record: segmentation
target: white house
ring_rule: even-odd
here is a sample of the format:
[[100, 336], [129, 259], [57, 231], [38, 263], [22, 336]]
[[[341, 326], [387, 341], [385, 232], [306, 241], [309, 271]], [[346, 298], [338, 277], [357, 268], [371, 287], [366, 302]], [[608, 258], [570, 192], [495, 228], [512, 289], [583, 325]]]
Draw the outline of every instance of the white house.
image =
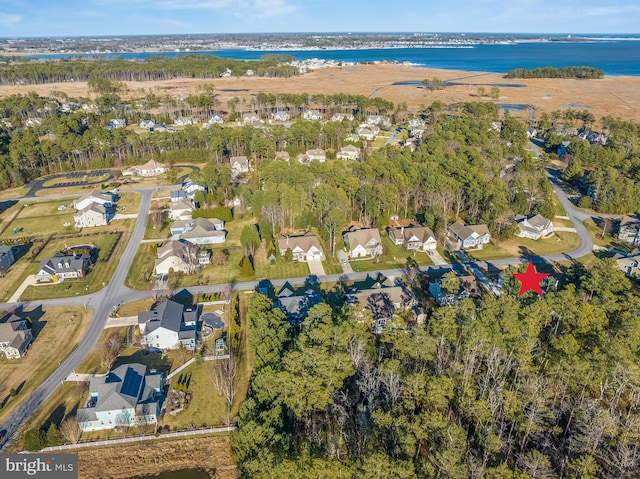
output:
[[81, 228], [101, 226], [106, 226], [109, 220], [107, 210], [103, 204], [95, 203], [91, 203], [78, 211], [74, 216], [75, 225], [77, 228]]
[[306, 120], [316, 121], [322, 119], [322, 115], [319, 111], [315, 110], [308, 110], [303, 113], [303, 118]]
[[171, 300], [157, 305], [153, 310], [138, 313], [138, 324], [140, 331], [142, 344], [165, 350], [178, 348], [182, 346], [191, 350], [195, 349], [197, 336], [198, 316], [197, 307], [195, 310], [189, 309], [185, 311], [183, 305]]
[[85, 254], [79, 255], [67, 255], [59, 252], [48, 258], [42, 259], [40, 263], [40, 270], [35, 276], [37, 281], [42, 282], [62, 281], [65, 279], [73, 279], [82, 278], [87, 274], [89, 266], [89, 256]]
[[25, 353], [33, 338], [31, 330], [26, 320], [22, 319], [14, 314], [11, 314], [7, 319], [0, 323], [0, 353], [3, 353], [7, 359], [20, 359]]
[[95, 375], [91, 377], [89, 385], [89, 397], [85, 406], [77, 410], [77, 418], [80, 429], [85, 432], [112, 429], [118, 427], [128, 427], [149, 424], [157, 424], [157, 418], [160, 414], [164, 400], [164, 374], [153, 370], [148, 373], [146, 365], [137, 363], [121, 365], [104, 375]]
[[234, 176], [244, 173], [250, 172], [250, 163], [249, 159], [245, 156], [236, 156], [234, 157], [230, 157], [230, 167]]
[[349, 160], [355, 160], [359, 159], [360, 153], [360, 149], [352, 145], [349, 145], [342, 147], [336, 155], [336, 159]]
[[294, 261], [306, 262], [310, 259], [324, 259], [324, 255], [317, 237], [315, 235], [309, 234], [309, 235], [290, 237], [291, 236], [280, 237], [278, 240], [278, 244], [281, 256], [284, 256], [287, 250], [291, 250]]
[[388, 233], [391, 240], [397, 245], [403, 245], [405, 250], [410, 251], [432, 251], [436, 249], [437, 241], [433, 232], [429, 227], [413, 226], [411, 227], [405, 227], [389, 228]]
[[379, 231], [376, 229], [357, 229], [359, 230], [349, 231], [343, 234], [343, 238], [346, 250], [349, 257], [354, 258], [373, 257], [381, 255], [383, 251], [383, 247], [381, 241]]
[[516, 217], [516, 222], [520, 230], [517, 236], [530, 239], [536, 240], [550, 236], [553, 231], [553, 225], [551, 221], [538, 214], [530, 218], [522, 216]]
[[172, 220], [190, 220], [192, 216], [193, 207], [191, 201], [186, 198], [181, 198], [174, 202], [170, 202], [170, 206], [169, 217]]
[[219, 114], [215, 114], [208, 120], [208, 124], [210, 125], [213, 124], [217, 124], [221, 125], [224, 123], [224, 119], [223, 115]]
[[487, 226], [485, 225], [465, 225], [458, 221], [449, 226], [448, 231], [450, 241], [457, 247], [461, 249], [466, 249], [473, 248], [482, 249], [483, 245], [490, 243], [491, 236]]
[[249, 114], [247, 114], [243, 116], [243, 123], [248, 124], [259, 124], [263, 123], [263, 121], [257, 114], [253, 113]]
[[353, 121], [354, 117], [352, 114], [339, 113], [336, 113], [331, 117], [331, 121], [336, 122], [342, 122], [345, 118], [349, 121]]
[[180, 239], [183, 239], [192, 243], [201, 244], [217, 244], [224, 243], [226, 239], [226, 232], [224, 229], [224, 221], [216, 218], [196, 218], [187, 224], [187, 230], [180, 235]]
[[206, 190], [205, 186], [201, 185], [202, 184], [194, 183], [192, 180], [188, 179], [182, 184], [182, 189], [186, 194], [188, 198], [192, 199], [197, 191], [205, 192]]
[[173, 240], [168, 242], [157, 251], [157, 259], [154, 267], [156, 274], [169, 274], [171, 270], [174, 273], [193, 274], [200, 269], [200, 250], [198, 245], [182, 240]]
[[273, 114], [273, 119], [277, 121], [289, 121], [291, 117], [290, 116], [288, 112], [284, 111], [277, 111], [277, 112]]
[[155, 121], [150, 119], [142, 119], [144, 120], [140, 121], [139, 126], [140, 128], [149, 129], [155, 127]]
[[306, 155], [307, 155], [309, 161], [316, 160], [320, 162], [322, 162], [326, 161], [326, 154], [324, 150], [320, 149], [312, 149], [306, 151]]
[[98, 204], [103, 205], [107, 207], [111, 206], [113, 199], [112, 195], [109, 193], [101, 193], [96, 190], [95, 189], [92, 193], [73, 203], [73, 207], [78, 210], [81, 210], [92, 204]]
[[175, 124], [177, 126], [181, 126], [194, 125], [198, 122], [192, 117], [180, 117], [176, 119]]

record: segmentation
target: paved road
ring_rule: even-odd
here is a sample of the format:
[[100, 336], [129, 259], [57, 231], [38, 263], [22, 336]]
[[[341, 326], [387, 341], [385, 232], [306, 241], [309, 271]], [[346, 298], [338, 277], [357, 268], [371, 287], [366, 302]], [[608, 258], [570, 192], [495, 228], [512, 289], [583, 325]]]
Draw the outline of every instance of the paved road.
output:
[[[23, 303], [27, 307], [82, 304], [93, 309], [94, 314], [92, 322], [82, 342], [60, 367], [34, 392], [0, 428], [9, 439], [25, 420], [34, 413], [37, 409], [74, 370], [94, 347], [107, 322], [110, 311], [117, 305], [152, 296], [153, 291], [136, 291], [124, 286], [124, 280], [144, 234], [147, 214], [140, 214], [130, 240], [111, 280], [106, 287], [93, 295]], [[590, 253], [594, 245], [582, 222], [588, 215], [575, 209], [573, 205], [559, 186], [559, 173], [549, 169], [547, 172], [555, 192], [573, 224], [580, 239], [580, 245], [575, 251], [541, 257], [525, 258], [508, 258], [482, 262], [459, 264], [446, 264], [421, 268], [425, 273], [442, 273], [452, 269], [461, 271], [469, 267], [487, 269], [492, 267], [526, 263], [530, 259], [536, 263], [543, 263], [575, 259]], [[322, 276], [317, 279], [322, 282], [333, 282], [341, 280], [360, 280], [373, 273], [363, 272], [350, 272], [346, 273]], [[153, 192], [159, 188], [135, 188], [128, 191], [135, 191], [142, 194], [140, 213], [148, 212]], [[184, 288], [193, 294], [202, 293], [224, 292], [229, 286], [225, 284]], [[288, 282], [295, 284], [302, 284], [309, 278], [301, 277], [275, 280], [270, 281], [272, 286], [279, 287]], [[262, 281], [250, 281], [233, 284], [234, 290], [254, 290]], [[384, 275], [392, 277], [404, 275], [406, 271], [400, 268], [379, 271]], [[536, 146], [532, 145], [535, 153], [539, 156], [540, 152]], [[170, 290], [162, 290], [159, 294], [174, 293]]]

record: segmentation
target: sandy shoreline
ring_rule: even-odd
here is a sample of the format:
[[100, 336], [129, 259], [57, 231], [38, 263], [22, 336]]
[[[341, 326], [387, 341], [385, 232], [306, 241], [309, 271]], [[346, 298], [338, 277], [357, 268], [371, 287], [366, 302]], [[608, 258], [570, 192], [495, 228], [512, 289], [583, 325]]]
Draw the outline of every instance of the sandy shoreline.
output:
[[[376, 96], [392, 101], [396, 104], [406, 103], [410, 111], [417, 111], [438, 100], [448, 103], [464, 101], [492, 101], [487, 97], [481, 98], [477, 96], [478, 86], [484, 86], [488, 93], [492, 84], [517, 84], [525, 87], [500, 87], [500, 99], [495, 103], [533, 105], [536, 110], [536, 116], [543, 112], [573, 108], [580, 110], [586, 109], [593, 113], [597, 119], [609, 115], [627, 120], [640, 121], [640, 77], [617, 76], [596, 80], [556, 79], [505, 79], [503, 74], [472, 71], [447, 70], [394, 64], [362, 65], [354, 65], [316, 70], [301, 76], [285, 79], [246, 77], [209, 80], [187, 79], [141, 82], [125, 82], [129, 90], [124, 96], [128, 98], [141, 97], [152, 90], [157, 96], [183, 97], [195, 92], [204, 84], [213, 84], [224, 109], [228, 100], [234, 97], [244, 98], [247, 106], [253, 95], [260, 93], [296, 93], [321, 94], [344, 93]], [[33, 91], [41, 95], [48, 95], [53, 91], [62, 91], [73, 97], [90, 97], [86, 82], [71, 82], [34, 85], [0, 85], [0, 97], [18, 93], [23, 94]], [[430, 91], [410, 85], [392, 85], [397, 82], [415, 82], [434, 77], [444, 80], [455, 80], [464, 85], [454, 85], [438, 91]], [[513, 116], [528, 117], [528, 111], [512, 111]]]

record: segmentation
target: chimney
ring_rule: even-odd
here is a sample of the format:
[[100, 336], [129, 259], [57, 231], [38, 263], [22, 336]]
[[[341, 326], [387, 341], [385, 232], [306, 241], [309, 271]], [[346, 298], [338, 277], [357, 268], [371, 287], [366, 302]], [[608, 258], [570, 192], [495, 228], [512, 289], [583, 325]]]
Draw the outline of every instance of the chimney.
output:
[[403, 235], [404, 231], [404, 226], [402, 226], [401, 229], [401, 235]]
[[288, 247], [289, 243], [289, 235], [287, 235], [286, 238], [286, 244]]

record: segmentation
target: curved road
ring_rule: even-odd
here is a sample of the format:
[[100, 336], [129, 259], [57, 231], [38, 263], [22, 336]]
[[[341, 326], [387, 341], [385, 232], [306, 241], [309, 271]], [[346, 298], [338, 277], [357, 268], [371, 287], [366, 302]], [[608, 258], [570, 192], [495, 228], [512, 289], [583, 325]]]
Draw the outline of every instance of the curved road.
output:
[[[145, 230], [147, 217], [143, 212], [148, 212], [153, 192], [164, 187], [130, 189], [140, 193], [142, 197], [137, 221], [134, 230], [112, 278], [106, 287], [98, 292], [86, 296], [27, 302], [22, 304], [27, 307], [79, 304], [93, 309], [93, 319], [83, 340], [65, 361], [11, 416], [0, 428], [5, 434], [4, 442], [12, 437], [25, 420], [33, 414], [38, 408], [75, 369], [95, 346], [104, 328], [111, 310], [119, 304], [150, 297], [154, 291], [137, 291], [124, 286], [125, 277], [132, 263]], [[485, 262], [465, 262], [461, 264], [434, 266], [422, 268], [422, 272], [440, 272], [452, 269], [460, 270], [470, 265], [483, 268], [491, 266], [504, 266], [525, 263], [531, 260], [536, 263], [572, 260], [589, 254], [593, 248], [593, 243], [582, 221], [591, 216], [576, 209], [559, 186], [559, 173], [552, 170], [547, 170], [548, 176], [558, 197], [573, 225], [580, 239], [580, 246], [571, 252], [540, 257], [498, 259]], [[328, 275], [317, 279], [322, 282], [334, 282], [340, 280], [358, 280], [363, 279], [373, 272], [353, 272], [355, 273]], [[226, 284], [182, 288], [193, 294], [204, 293], [223, 292], [230, 286]], [[299, 284], [309, 280], [309, 276], [268, 281], [275, 287], [281, 286], [288, 282]], [[251, 290], [256, 288], [261, 281], [247, 281], [230, 285], [236, 290]], [[407, 273], [403, 268], [379, 271], [385, 276], [399, 276]], [[532, 144], [536, 156], [541, 155], [536, 146]], [[158, 293], [165, 294], [172, 291], [165, 290]], [[41, 200], [48, 197], [37, 197]]]

